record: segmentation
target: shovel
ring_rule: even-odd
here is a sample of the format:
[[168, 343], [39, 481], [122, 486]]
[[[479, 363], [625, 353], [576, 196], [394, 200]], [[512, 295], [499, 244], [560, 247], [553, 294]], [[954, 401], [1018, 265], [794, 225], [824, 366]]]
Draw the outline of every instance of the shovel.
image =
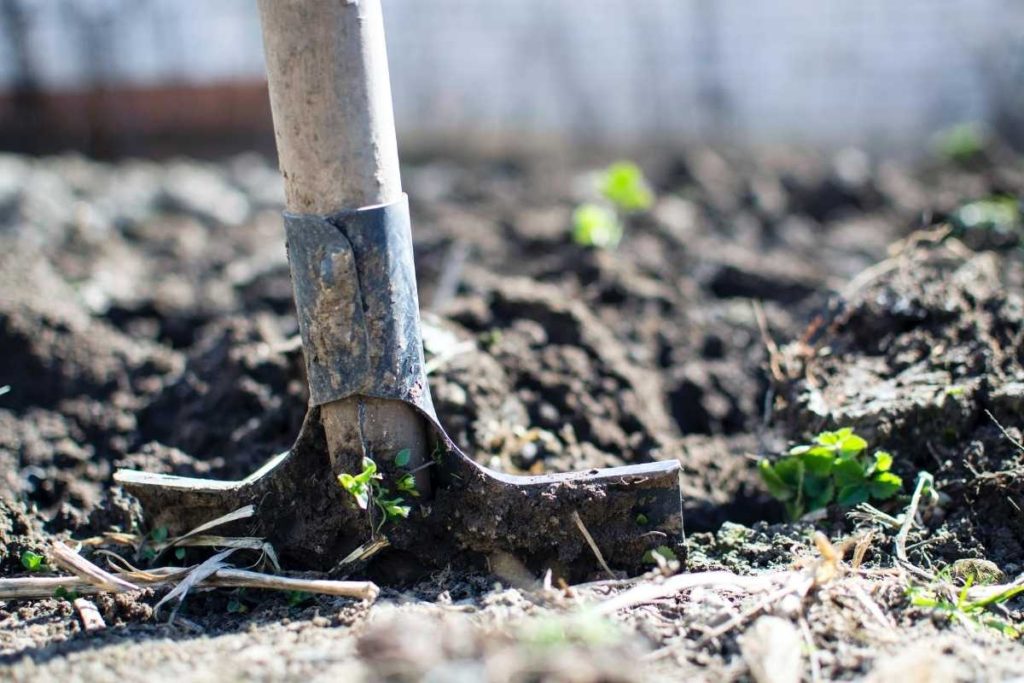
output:
[[259, 0], [276, 140], [286, 195], [285, 227], [290, 267], [310, 389], [310, 406], [294, 446], [242, 481], [218, 481], [120, 470], [114, 479], [139, 499], [150, 523], [178, 534], [251, 504], [255, 513], [234, 525], [233, 533], [263, 537], [292, 565], [345, 573], [360, 567], [400, 567], [396, 575], [408, 576], [441, 567], [514, 567], [578, 580], [602, 571], [638, 572], [653, 552], [681, 557], [683, 536], [679, 465], [674, 461], [542, 476], [512, 476], [489, 470], [465, 455], [445, 433], [434, 412], [424, 367], [408, 205], [401, 186], [380, 0]]

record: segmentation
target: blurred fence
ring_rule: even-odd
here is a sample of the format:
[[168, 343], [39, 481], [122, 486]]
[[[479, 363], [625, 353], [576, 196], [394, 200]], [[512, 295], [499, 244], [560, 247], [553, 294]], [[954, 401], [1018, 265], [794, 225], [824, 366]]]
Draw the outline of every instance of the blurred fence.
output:
[[[938, 129], [962, 121], [986, 122], [1016, 136], [1024, 119], [1024, 6], [1019, 0], [527, 0], [384, 0], [397, 120], [402, 141], [471, 139], [502, 141], [562, 139], [577, 143], [632, 144], [673, 140], [784, 141], [829, 145], [862, 144], [878, 148], [913, 150]], [[0, 144], [10, 147], [71, 145], [121, 148], [207, 136], [230, 146], [266, 139], [269, 121], [262, 79], [263, 65], [256, 0], [0, 0]]]

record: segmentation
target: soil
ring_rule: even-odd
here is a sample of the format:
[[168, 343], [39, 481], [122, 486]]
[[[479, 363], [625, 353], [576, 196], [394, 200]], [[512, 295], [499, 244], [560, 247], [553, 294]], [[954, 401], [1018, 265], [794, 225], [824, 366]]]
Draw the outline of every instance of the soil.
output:
[[[965, 202], [998, 193], [1024, 194], [1024, 163], [1002, 148], [965, 163], [933, 161], [910, 167], [848, 150], [835, 155], [788, 150], [739, 151], [703, 148], [639, 154], [657, 195], [655, 207], [628, 219], [625, 240], [613, 251], [574, 245], [569, 228], [573, 206], [588, 198], [590, 162], [533, 154], [495, 160], [424, 155], [402, 171], [410, 200], [431, 389], [442, 423], [460, 446], [483, 464], [512, 473], [542, 473], [674, 459], [682, 464], [688, 553], [682, 571], [765, 576], [814, 563], [834, 566], [809, 534], [822, 530], [837, 547], [860, 538], [866, 575], [845, 564], [799, 597], [695, 587], [597, 617], [593, 609], [626, 588], [607, 581], [574, 589], [542, 588], [499, 566], [486, 573], [453, 566], [416, 580], [389, 583], [377, 603], [222, 590], [193, 592], [173, 623], [153, 611], [159, 591], [93, 598], [108, 628], [88, 634], [67, 601], [0, 602], [0, 671], [12, 680], [361, 680], [806, 680], [833, 679], [1001, 680], [1024, 669], [1024, 647], [995, 629], [956, 620], [910, 602], [907, 572], [895, 569], [896, 531], [883, 517], [902, 514], [919, 471], [934, 475], [934, 489], [907, 541], [909, 561], [921, 571], [936, 571], [967, 558], [988, 560], [1011, 581], [1024, 571], [1024, 424], [1024, 266], [1017, 238], [948, 233], [946, 217]], [[293, 443], [308, 399], [283, 242], [280, 179], [268, 160], [248, 154], [216, 163], [0, 157], [0, 384], [11, 388], [0, 400], [0, 577], [24, 575], [20, 557], [54, 539], [147, 529], [135, 503], [111, 484], [116, 467], [230, 479], [244, 477]], [[906, 490], [871, 516], [836, 508], [792, 523], [757, 478], [756, 458], [842, 425], [892, 452]], [[797, 638], [798, 677], [764, 677], [757, 645], [782, 652]], [[629, 585], [661, 585], [668, 567]], [[1009, 601], [1002, 616], [1019, 624], [1019, 604]]]

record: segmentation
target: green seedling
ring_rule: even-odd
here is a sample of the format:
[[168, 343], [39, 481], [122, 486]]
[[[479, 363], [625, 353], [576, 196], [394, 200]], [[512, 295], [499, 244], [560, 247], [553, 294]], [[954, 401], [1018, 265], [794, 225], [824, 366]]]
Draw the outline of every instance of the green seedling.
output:
[[287, 598], [289, 607], [297, 607], [312, 599], [313, 596], [309, 593], [302, 591], [290, 591]]
[[27, 549], [21, 555], [20, 560], [23, 567], [30, 572], [38, 572], [43, 571], [47, 568], [44, 556]]
[[983, 127], [974, 123], [962, 123], [940, 132], [935, 139], [935, 148], [940, 157], [959, 163], [966, 163], [978, 157], [984, 152], [987, 142], [987, 134]]
[[419, 493], [416, 487], [414, 476], [410, 473], [406, 473], [399, 478], [396, 483], [396, 487], [399, 492], [406, 493], [414, 497], [419, 497]]
[[236, 597], [230, 598], [226, 608], [228, 613], [237, 614], [243, 614], [249, 611], [249, 607]]
[[600, 248], [615, 248], [621, 240], [624, 232], [621, 222], [613, 209], [595, 203], [585, 203], [576, 208], [573, 214], [573, 241], [582, 246], [590, 246]]
[[53, 593], [53, 598], [59, 600], [63, 600], [71, 603], [79, 597], [78, 591], [70, 590], [63, 586], [58, 586]]
[[794, 446], [787, 454], [775, 462], [763, 458], [758, 464], [759, 472], [770, 493], [785, 504], [791, 519], [798, 519], [807, 513], [825, 507], [834, 502], [847, 507], [857, 505], [872, 499], [883, 500], [890, 498], [902, 488], [902, 479], [890, 471], [893, 459], [889, 452], [878, 450], [869, 458], [864, 453], [868, 446], [867, 442], [853, 432], [852, 427], [819, 433], [812, 444]]
[[611, 165], [598, 175], [596, 186], [600, 201], [587, 202], [578, 206], [573, 214], [573, 240], [580, 245], [607, 249], [616, 247], [622, 239], [624, 232], [623, 222], [626, 215], [649, 209], [653, 204], [654, 196], [640, 168], [634, 162], [620, 161]]
[[628, 212], [644, 211], [650, 208], [653, 203], [653, 195], [641, 169], [633, 162], [621, 161], [611, 164], [599, 177], [598, 185], [601, 195], [621, 211]]
[[[401, 495], [389, 498], [390, 492], [381, 484], [382, 476], [378, 471], [376, 463], [371, 458], [363, 458], [363, 471], [355, 475], [343, 473], [338, 476], [339, 483], [345, 491], [352, 495], [360, 509], [368, 510], [371, 502], [382, 514], [381, 520], [373, 531], [378, 532], [386, 521], [401, 518], [407, 518], [411, 510], [410, 506], [405, 505], [405, 500]], [[405, 491], [418, 496], [411, 474], [407, 473], [398, 479], [396, 485], [400, 491]], [[409, 451], [405, 449], [396, 455], [396, 464], [405, 452], [404, 461], [407, 465], [411, 456]]]
[[1018, 200], [1014, 197], [1003, 195], [995, 195], [990, 197], [966, 203], [956, 210], [951, 216], [951, 222], [958, 233], [962, 234], [969, 230], [986, 230], [1005, 235], [1009, 235], [1019, 231], [1021, 224], [1021, 212]]
[[369, 458], [363, 458], [363, 471], [355, 475], [344, 473], [338, 474], [338, 480], [343, 489], [354, 498], [361, 509], [368, 509], [374, 487], [375, 480], [380, 479], [375, 462]]
[[395, 466], [401, 468], [408, 466], [411, 458], [411, 449], [406, 448], [399, 451], [396, 455], [394, 461]]
[[582, 612], [575, 614], [537, 617], [528, 621], [520, 627], [518, 635], [521, 642], [531, 647], [539, 649], [560, 648], [575, 645], [595, 647], [606, 647], [622, 642], [624, 635], [618, 625], [606, 618], [596, 615]]
[[907, 595], [912, 605], [933, 610], [954, 622], [960, 623], [974, 629], [991, 628], [1012, 639], [1020, 638], [1022, 634], [1021, 626], [992, 613], [991, 608], [1004, 603], [1024, 592], [1024, 586], [1012, 586], [981, 599], [973, 600], [969, 598], [969, 592], [976, 576], [969, 575], [960, 591], [954, 595], [950, 590], [951, 584], [943, 582], [935, 587], [913, 586], [907, 589]]
[[675, 552], [670, 548], [666, 546], [660, 546], [652, 550], [647, 551], [642, 558], [645, 563], [654, 564], [659, 564], [658, 559], [654, 556], [656, 555], [666, 562], [671, 561], [678, 561], [678, 558]]

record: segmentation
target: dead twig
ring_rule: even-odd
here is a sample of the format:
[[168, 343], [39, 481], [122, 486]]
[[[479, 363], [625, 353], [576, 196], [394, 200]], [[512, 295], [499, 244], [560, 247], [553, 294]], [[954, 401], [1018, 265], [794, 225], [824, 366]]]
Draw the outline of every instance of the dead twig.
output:
[[105, 592], [117, 593], [137, 590], [138, 586], [114, 575], [87, 560], [69, 548], [64, 543], [58, 542], [51, 545], [48, 553], [53, 565], [63, 568], [90, 584], [95, 586]]
[[92, 632], [102, 630], [106, 628], [106, 624], [95, 604], [84, 598], [79, 597], [74, 600], [73, 604], [77, 611], [82, 622], [83, 627], [86, 632]]
[[[298, 591], [373, 601], [379, 594], [379, 589], [374, 583], [367, 581], [341, 581], [270, 575], [252, 571], [222, 567], [192, 587], [240, 587], [271, 590]], [[50, 598], [59, 588], [81, 595], [90, 595], [111, 592], [76, 576], [58, 576], [0, 579], [0, 600], [20, 600]], [[196, 568], [163, 567], [147, 571], [119, 572], [115, 578], [135, 583], [137, 588], [155, 588], [177, 584]]]
[[168, 620], [169, 624], [173, 621], [176, 615], [189, 591], [195, 586], [219, 570], [227, 566], [225, 561], [228, 556], [235, 552], [236, 548], [229, 548], [212, 556], [200, 564], [190, 569], [183, 579], [154, 606], [154, 616], [158, 613], [161, 607], [169, 601], [176, 598], [177, 602]]
[[928, 472], [919, 472], [916, 485], [910, 502], [905, 512], [900, 529], [895, 540], [895, 552], [898, 559], [903, 563], [910, 564], [907, 555], [906, 545], [909, 534], [917, 514], [921, 498], [925, 485], [930, 485], [934, 479]]
[[1024, 444], [1010, 435], [1006, 429], [994, 416], [988, 409], [984, 409], [986, 414], [995, 424], [1006, 438], [1020, 451], [1024, 452]]
[[611, 579], [618, 578], [611, 570], [592, 536], [584, 524], [578, 512], [574, 510], [572, 514], [575, 523], [601, 566]]
[[772, 337], [769, 330], [766, 316], [761, 302], [757, 300], [751, 300], [751, 304], [756, 322], [758, 326], [763, 342], [768, 353], [769, 367], [773, 378], [778, 382], [783, 382], [786, 378], [782, 368], [781, 360], [783, 356], [778, 346]]
[[607, 615], [625, 609], [675, 595], [685, 590], [701, 587], [716, 587], [748, 592], [764, 591], [770, 588], [780, 580], [790, 576], [793, 572], [784, 572], [754, 576], [742, 576], [726, 571], [713, 571], [690, 574], [678, 574], [658, 584], [642, 584], [618, 594], [594, 607], [594, 614]]

